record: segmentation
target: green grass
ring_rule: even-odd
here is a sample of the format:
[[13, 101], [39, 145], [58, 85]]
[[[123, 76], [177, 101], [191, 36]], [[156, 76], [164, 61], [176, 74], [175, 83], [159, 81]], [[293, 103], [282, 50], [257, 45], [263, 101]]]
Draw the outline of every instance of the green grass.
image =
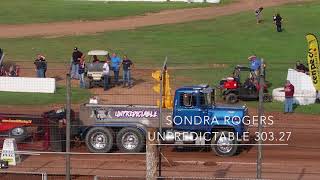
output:
[[38, 23], [62, 21], [81, 20], [96, 20], [116, 18], [126, 16], [141, 15], [150, 12], [156, 12], [167, 9], [176, 9], [198, 7], [205, 7], [210, 6], [210, 4], [204, 3], [191, 3], [193, 4], [174, 2], [168, 3], [136, 2], [99, 2], [79, 0], [1, 0], [0, 11], [0, 24], [11, 24], [34, 23]]
[[[171, 67], [184, 65], [205, 66], [209, 64], [222, 63], [227, 64], [228, 68], [208, 68], [200, 70], [178, 70], [174, 71], [173, 75], [177, 84], [204, 83], [206, 82], [212, 85], [216, 85], [221, 78], [231, 74], [233, 67], [238, 64], [248, 64], [247, 57], [254, 53], [264, 58], [267, 64], [267, 79], [272, 82], [272, 88], [281, 87], [286, 77], [287, 69], [294, 66], [297, 60], [305, 60], [306, 56], [307, 44], [305, 38], [306, 33], [314, 33], [319, 36], [320, 24], [314, 21], [320, 13], [320, 2], [288, 5], [274, 8], [268, 8], [264, 10], [263, 15], [265, 20], [262, 24], [256, 25], [255, 18], [251, 11], [231, 16], [227, 16], [216, 19], [172, 25], [165, 25], [148, 27], [125, 31], [110, 32], [84, 36], [52, 38], [52, 39], [35, 37], [31, 38], [15, 39], [1, 39], [0, 44], [6, 51], [10, 59], [23, 60], [31, 60], [36, 53], [42, 52], [47, 56], [50, 66], [50, 61], [65, 62], [69, 61], [71, 52], [73, 46], [77, 45], [84, 51], [91, 49], [110, 49], [121, 54], [128, 54], [131, 59], [141, 67], [146, 66], [159, 67], [163, 61], [165, 56], [169, 57], [169, 62]], [[274, 12], [280, 12], [284, 19], [284, 32], [280, 33], [275, 32], [275, 28], [272, 22], [272, 16]], [[298, 107], [296, 111], [307, 112], [317, 112], [318, 105]], [[271, 103], [269, 109], [282, 110], [281, 103]]]
[[221, 5], [229, 4], [236, 1], [238, 0], [221, 0], [220, 2], [220, 6]]
[[[59, 104], [64, 104], [66, 101], [66, 91], [65, 87], [57, 87], [56, 93], [52, 94], [42, 93], [25, 93], [5, 92], [1, 92], [0, 95], [0, 104], [11, 105], [32, 105], [36, 106], [38, 105]], [[78, 103], [82, 102], [86, 100], [90, 97], [90, 95], [89, 91], [82, 89], [76, 88], [72, 88], [72, 103]]]
[[[315, 104], [311, 105], [299, 106], [294, 106], [294, 112], [298, 113], [311, 114], [320, 114], [320, 104]], [[265, 111], [274, 111], [283, 112], [284, 110], [284, 103], [282, 102], [273, 102], [271, 103], [264, 103], [264, 107]], [[246, 104], [250, 107], [257, 107], [258, 105], [258, 103], [256, 102], [247, 102], [244, 104]]]
[[[1, 39], [0, 46], [6, 50], [9, 58], [27, 60], [32, 58], [38, 52], [43, 52], [50, 61], [68, 61], [72, 50], [73, 46], [77, 45], [84, 51], [91, 49], [111, 49], [123, 53], [127, 53], [131, 58], [137, 62], [152, 63], [158, 62], [163, 60], [165, 56], [169, 56], [169, 62], [206, 64], [207, 63], [220, 63], [235, 64], [239, 63], [248, 64], [247, 57], [253, 53], [265, 58], [269, 68], [274, 67], [278, 69], [279, 64], [289, 63], [294, 64], [297, 59], [305, 59], [307, 47], [305, 37], [305, 33], [312, 32], [318, 34], [320, 28], [320, 24], [305, 19], [316, 19], [319, 12], [320, 14], [320, 3], [314, 3], [302, 5], [292, 5], [275, 8], [266, 9], [264, 12], [265, 22], [259, 25], [255, 24], [255, 19], [251, 12], [243, 13], [237, 15], [224, 17], [219, 19], [202, 21], [173, 25], [165, 25], [141, 28], [134, 30], [110, 32], [92, 35], [72, 37], [50, 38], [38, 38], [38, 37], [18, 39]], [[271, 20], [272, 14], [276, 10], [282, 13], [285, 21], [284, 24], [285, 32], [277, 34]]]

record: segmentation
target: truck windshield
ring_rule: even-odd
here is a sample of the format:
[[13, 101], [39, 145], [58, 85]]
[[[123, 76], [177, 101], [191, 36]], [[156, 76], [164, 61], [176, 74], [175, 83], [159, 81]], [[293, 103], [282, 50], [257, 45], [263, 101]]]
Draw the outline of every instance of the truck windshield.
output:
[[211, 93], [200, 93], [200, 106], [211, 106], [212, 104], [211, 97]]

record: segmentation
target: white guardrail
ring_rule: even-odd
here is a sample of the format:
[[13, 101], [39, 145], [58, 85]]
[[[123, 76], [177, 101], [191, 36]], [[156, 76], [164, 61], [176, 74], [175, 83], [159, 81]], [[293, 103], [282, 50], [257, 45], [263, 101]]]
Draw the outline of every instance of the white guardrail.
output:
[[42, 78], [22, 77], [0, 77], [0, 91], [13, 92], [26, 92], [45, 93], [55, 93], [56, 87], [56, 82], [54, 78]]

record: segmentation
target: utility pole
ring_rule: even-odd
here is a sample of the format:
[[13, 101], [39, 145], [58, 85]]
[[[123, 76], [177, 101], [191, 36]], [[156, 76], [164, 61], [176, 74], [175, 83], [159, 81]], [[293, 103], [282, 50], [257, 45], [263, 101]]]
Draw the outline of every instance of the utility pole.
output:
[[[160, 86], [160, 101], [159, 118], [159, 132], [162, 136], [162, 118], [163, 120], [162, 111], [163, 103], [166, 103], [163, 101], [165, 89], [164, 88], [164, 84], [166, 76], [167, 66], [167, 57], [166, 57], [161, 71]], [[158, 156], [159, 160], [158, 161], [159, 165], [158, 170], [158, 176], [160, 177], [163, 175], [161, 174], [162, 168], [161, 169], [162, 164], [161, 145], [161, 140], [159, 137], [158, 144]]]
[[258, 120], [259, 118], [258, 125], [258, 129], [259, 135], [257, 158], [257, 172], [256, 177], [257, 179], [261, 179], [262, 177], [262, 143], [261, 135], [263, 127], [262, 123], [262, 119], [264, 108], [263, 110], [264, 92], [264, 73], [265, 75], [264, 68], [264, 63], [263, 59], [261, 59], [261, 63], [259, 77], [259, 88], [260, 86], [259, 93], [259, 97], [258, 116]]
[[65, 161], [66, 167], [66, 180], [71, 180], [70, 175], [70, 139], [70, 134], [71, 114], [71, 79], [70, 74], [67, 74], [66, 79], [66, 89], [67, 87], [66, 96], [66, 158], [65, 156], [66, 163]]

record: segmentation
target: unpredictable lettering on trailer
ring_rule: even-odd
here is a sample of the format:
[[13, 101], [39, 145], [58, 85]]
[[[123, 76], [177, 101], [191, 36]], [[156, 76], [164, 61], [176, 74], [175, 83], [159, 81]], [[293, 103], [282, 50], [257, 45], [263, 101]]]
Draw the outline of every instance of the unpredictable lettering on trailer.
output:
[[91, 118], [95, 118], [98, 121], [105, 121], [114, 119], [118, 119], [137, 118], [143, 118], [154, 119], [159, 118], [159, 110], [157, 109], [148, 108], [142, 109], [137, 108], [133, 109], [125, 108], [93, 108], [91, 112]]

